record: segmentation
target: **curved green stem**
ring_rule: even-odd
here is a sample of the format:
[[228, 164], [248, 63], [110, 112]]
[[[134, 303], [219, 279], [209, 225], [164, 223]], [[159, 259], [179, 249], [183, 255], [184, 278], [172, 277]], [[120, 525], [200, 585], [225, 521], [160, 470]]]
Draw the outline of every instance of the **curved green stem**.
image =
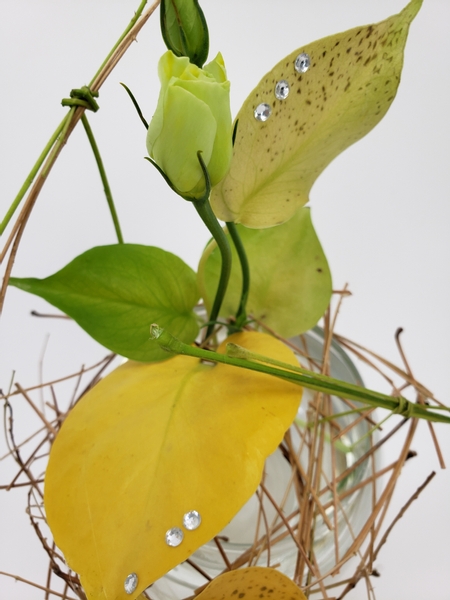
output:
[[13, 215], [32, 183], [38, 172], [62, 131], [63, 130], [69, 115], [66, 115], [57, 128], [44, 148], [23, 184], [0, 225], [0, 234], [1, 236], [10, 221]]
[[222, 261], [220, 278], [212, 309], [208, 319], [210, 323], [206, 332], [206, 339], [212, 334], [225, 294], [231, 272], [231, 268], [232, 258], [230, 246], [223, 230], [212, 210], [208, 199], [204, 199], [197, 201], [192, 201], [199, 215], [216, 241], [220, 251]]
[[246, 311], [246, 306], [248, 298], [250, 285], [250, 272], [249, 265], [245, 249], [237, 229], [235, 223], [231, 222], [226, 223], [230, 235], [232, 239], [240, 262], [242, 274], [242, 288], [240, 302], [236, 315], [236, 330], [240, 330], [247, 318]]
[[[186, 355], [210, 361], [222, 363], [263, 373], [271, 375], [292, 383], [317, 391], [342, 397], [361, 402], [367, 405], [386, 409], [403, 416], [450, 424], [450, 417], [433, 412], [427, 406], [410, 402], [404, 398], [395, 398], [352, 384], [322, 375], [285, 363], [274, 361], [267, 357], [260, 357], [266, 364], [249, 359], [237, 358], [183, 343], [165, 330], [155, 324], [150, 327], [150, 335], [159, 345], [164, 350], [171, 353]], [[268, 364], [275, 362], [283, 367], [275, 367]], [[249, 351], [248, 356], [252, 356]], [[446, 410], [450, 411], [447, 406]]]
[[211, 189], [211, 184], [209, 174], [206, 166], [202, 158], [202, 152], [198, 150], [197, 155], [205, 180], [205, 191], [202, 197], [196, 198], [184, 193], [177, 189], [159, 165], [149, 157], [145, 157], [159, 172], [163, 177], [171, 189], [181, 197], [193, 204], [202, 220], [212, 235], [218, 245], [222, 261], [219, 282], [211, 312], [207, 321], [207, 327], [205, 339], [209, 338], [214, 329], [226, 291], [230, 277], [232, 260], [231, 249], [226, 235], [211, 208], [209, 200]]
[[91, 128], [85, 113], [80, 117], [92, 149], [103, 185], [106, 198], [113, 222], [119, 244], [123, 244], [124, 242], [120, 226], [111, 191], [102, 159]]
[[142, 111], [135, 97], [131, 91], [126, 84], [120, 82], [120, 85], [124, 88], [132, 102], [138, 114], [138, 115], [146, 130], [148, 130], [149, 126], [149, 124], [143, 115]]

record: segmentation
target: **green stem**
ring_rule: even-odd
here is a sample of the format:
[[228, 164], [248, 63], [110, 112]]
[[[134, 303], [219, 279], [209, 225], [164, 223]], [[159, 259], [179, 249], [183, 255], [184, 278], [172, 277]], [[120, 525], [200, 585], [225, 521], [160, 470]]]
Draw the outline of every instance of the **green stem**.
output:
[[[14, 213], [34, 180], [46, 158], [59, 138], [60, 140], [64, 139], [63, 133], [67, 131], [73, 116], [75, 110], [71, 109], [61, 122], [45, 147], [23, 184], [0, 225], [0, 236], [4, 232]], [[135, 24], [141, 15], [148, 0], [142, 0], [134, 16], [122, 34], [97, 71], [88, 87], [91, 87], [120, 44]], [[50, 161], [47, 170], [40, 174], [45, 177], [52, 164]], [[55, 147], [59, 148], [61, 142]]]
[[[426, 420], [450, 424], [450, 417], [432, 412], [424, 405], [412, 403], [403, 397], [395, 398], [355, 385], [302, 369], [300, 374], [295, 366], [285, 363], [278, 363], [284, 365], [284, 368], [273, 367], [266, 364], [222, 354], [183, 343], [165, 330], [155, 324], [150, 327], [150, 335], [160, 346], [164, 350], [171, 353], [186, 355], [210, 361], [217, 362], [247, 369], [275, 376], [283, 380], [320, 392], [339, 396], [364, 403], [370, 406], [383, 408], [398, 414], [414, 418], [422, 418]], [[265, 361], [270, 362], [271, 358]]]
[[[339, 439], [332, 439], [331, 435], [325, 432], [324, 435], [325, 442], [329, 444], [334, 446], [337, 450], [345, 454], [353, 451], [353, 446], [357, 444], [359, 440], [350, 446], [347, 445]], [[293, 421], [301, 428], [306, 429], [310, 429], [316, 426], [314, 422], [307, 422], [300, 419], [297, 416]], [[338, 418], [341, 414], [331, 415], [330, 419], [331, 418]], [[317, 424], [321, 424], [325, 419], [321, 419]], [[363, 407], [362, 410], [367, 410], [367, 407]]]
[[134, 16], [107, 56], [95, 74], [90, 83], [88, 87], [91, 87], [120, 44], [135, 24], [141, 15], [147, 3], [147, 0], [142, 0]]
[[103, 185], [106, 198], [113, 222], [119, 244], [123, 244], [124, 242], [120, 226], [111, 191], [100, 153], [91, 128], [86, 115], [84, 113], [81, 118], [83, 125], [92, 149]]
[[243, 243], [234, 222], [227, 222], [226, 224], [230, 235], [232, 239], [240, 262], [242, 275], [242, 288], [240, 302], [236, 315], [236, 329], [240, 330], [247, 318], [246, 311], [246, 306], [248, 298], [250, 285], [250, 271], [247, 257]]
[[38, 172], [59, 136], [63, 130], [68, 118], [68, 113], [60, 123], [38, 158], [11, 205], [0, 225], [0, 235], [2, 235], [16, 210], [32, 183]]
[[212, 334], [226, 291], [231, 271], [231, 263], [232, 259], [230, 246], [223, 230], [212, 210], [208, 199], [204, 199], [197, 201], [192, 201], [199, 215], [216, 241], [220, 251], [222, 261], [220, 278], [213, 305], [209, 318], [209, 324], [206, 333], [206, 339]]
[[366, 406], [362, 406], [362, 407], [355, 408], [351, 410], [345, 411], [339, 413], [333, 414], [327, 417], [323, 417], [318, 420], [318, 424], [320, 425], [324, 423], [327, 423], [336, 419], [351, 415], [360, 413], [368, 410]]

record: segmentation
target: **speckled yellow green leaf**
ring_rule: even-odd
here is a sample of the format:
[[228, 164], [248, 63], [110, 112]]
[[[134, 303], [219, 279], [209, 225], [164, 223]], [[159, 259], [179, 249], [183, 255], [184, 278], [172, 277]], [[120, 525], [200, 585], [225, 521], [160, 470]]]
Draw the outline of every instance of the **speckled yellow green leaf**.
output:
[[[221, 364], [214, 366], [189, 357], [178, 356], [163, 362], [148, 364], [128, 362], [111, 373], [83, 397], [68, 416], [53, 445], [45, 480], [45, 506], [48, 520], [56, 543], [63, 552], [70, 567], [79, 574], [89, 600], [133, 600], [151, 583], [188, 557], [200, 546], [219, 533], [254, 492], [260, 481], [265, 458], [274, 451], [296, 415], [301, 395], [300, 387], [266, 375]], [[287, 347], [268, 335], [244, 331], [227, 339], [253, 351], [296, 365], [296, 357]], [[165, 535], [170, 528], [182, 527], [183, 514], [196, 509], [202, 516], [201, 526], [195, 531], [184, 530], [184, 541], [177, 548], [166, 546]], [[139, 575], [139, 586], [130, 596], [124, 592], [124, 580], [130, 572]], [[218, 352], [225, 352], [224, 342]]]
[[209, 584], [205, 590], [195, 598], [199, 600], [236, 600], [240, 599], [247, 600], [306, 600], [306, 597], [297, 585], [286, 576], [274, 569], [261, 567], [250, 567], [244, 569], [236, 570], [223, 574], [217, 577]]
[[[270, 227], [288, 220], [298, 208], [307, 202], [312, 185], [323, 170], [337, 155], [368, 133], [384, 117], [396, 94], [402, 69], [404, 48], [410, 24], [420, 8], [423, 0], [412, 0], [402, 12], [378, 24], [360, 27], [322, 39], [299, 48], [276, 65], [249, 95], [237, 116], [238, 126], [231, 168], [227, 175], [213, 190], [211, 202], [216, 215], [225, 221], [232, 221], [256, 228]], [[300, 74], [294, 70], [295, 58], [303, 51], [311, 56], [311, 67], [306, 73]], [[254, 120], [254, 110], [261, 102], [272, 106], [272, 116], [265, 122]], [[290, 93], [286, 100], [276, 100], [274, 93], [275, 84], [282, 79], [289, 81]]]
[[[313, 327], [323, 315], [330, 301], [332, 290], [331, 276], [327, 261], [313, 226], [309, 208], [300, 208], [289, 221], [278, 227], [258, 230], [238, 225], [238, 231], [245, 247], [251, 274], [250, 291], [247, 304], [247, 313], [273, 329], [281, 336], [288, 337], [302, 333]], [[198, 270], [198, 279], [199, 289], [209, 311], [214, 300], [220, 273], [221, 259], [216, 243], [212, 241], [204, 251]], [[233, 244], [231, 243], [233, 255], [231, 279], [219, 314], [225, 318], [235, 314], [239, 303], [242, 285], [242, 276], [239, 261]]]

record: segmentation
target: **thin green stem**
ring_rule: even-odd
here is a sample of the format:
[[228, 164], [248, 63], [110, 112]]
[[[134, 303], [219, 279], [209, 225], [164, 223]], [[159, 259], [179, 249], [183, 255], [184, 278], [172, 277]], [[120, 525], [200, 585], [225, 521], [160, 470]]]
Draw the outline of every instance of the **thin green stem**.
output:
[[351, 415], [360, 413], [368, 410], [366, 406], [360, 406], [362, 407], [355, 408], [351, 410], [346, 411], [330, 415], [331, 416], [320, 418], [317, 423], [319, 425], [332, 421], [336, 419]]
[[249, 265], [245, 249], [237, 229], [235, 223], [231, 222], [226, 223], [230, 236], [232, 239], [240, 262], [242, 275], [242, 288], [240, 302], [236, 315], [236, 329], [239, 330], [245, 322], [247, 318], [246, 310], [246, 306], [248, 298], [250, 285], [250, 272]]
[[66, 115], [57, 128], [44, 148], [23, 184], [0, 225], [0, 235], [2, 235], [20, 203], [31, 185], [38, 172], [59, 136], [63, 130], [69, 115]]
[[352, 450], [353, 449], [362, 441], [367, 438], [371, 436], [376, 430], [380, 430], [383, 424], [389, 420], [395, 413], [392, 412], [389, 414], [383, 419], [378, 423], [375, 425], [370, 429], [350, 446]]
[[212, 210], [208, 199], [203, 199], [199, 201], [192, 201], [199, 215], [217, 243], [221, 254], [222, 261], [220, 278], [213, 305], [209, 318], [209, 323], [206, 333], [206, 339], [212, 334], [227, 288], [231, 271], [231, 266], [232, 260], [231, 249], [226, 236], [220, 224], [214, 214]]
[[[74, 113], [73, 107], [71, 108], [59, 125], [42, 152], [28, 175], [0, 225], [0, 236], [3, 233], [20, 203], [30, 187], [47, 157], [53, 148], [53, 155], [57, 154], [54, 148], [58, 149], [65, 137], [65, 132], [67, 132], [71, 123]], [[134, 16], [97, 71], [88, 87], [90, 88], [102, 72], [104, 68], [131, 29], [132, 29], [141, 15], [147, 3], [147, 0], [142, 0]], [[53, 162], [49, 159], [47, 167], [41, 174], [44, 178], [52, 166]], [[59, 137], [60, 143], [57, 143]]]
[[142, 0], [134, 16], [107, 56], [95, 74], [90, 83], [88, 87], [91, 87], [101, 73], [116, 50], [126, 36], [135, 24], [141, 15], [147, 3], [147, 0]]
[[309, 371], [303, 369], [300, 374], [295, 366], [284, 363], [285, 368], [279, 368], [253, 361], [221, 354], [208, 350], [185, 344], [155, 324], [151, 326], [150, 331], [151, 337], [157, 341], [161, 348], [171, 353], [186, 355], [206, 360], [230, 365], [272, 375], [286, 381], [317, 391], [358, 401], [371, 406], [383, 408], [395, 413], [414, 418], [422, 418], [426, 420], [450, 424], [450, 417], [432, 412], [424, 405], [412, 403], [404, 398], [395, 398], [358, 386]]
[[100, 153], [91, 128], [86, 115], [84, 113], [81, 118], [83, 126], [87, 135], [90, 144], [96, 161], [100, 176], [102, 181], [105, 194], [108, 205], [113, 222], [119, 244], [123, 244], [124, 242], [118, 217], [115, 207], [111, 191]]
[[[332, 439], [329, 433], [324, 432], [324, 440], [331, 445], [331, 444], [339, 451], [345, 454], [351, 452], [352, 452], [353, 447], [359, 440], [354, 444], [350, 446], [347, 445], [339, 439]], [[299, 427], [306, 429], [311, 429], [315, 427], [315, 423], [311, 421], [309, 422], [304, 421], [296, 417], [294, 421]], [[330, 417], [335, 419], [341, 415], [337, 414]], [[324, 421], [322, 419], [317, 423], [319, 424]], [[363, 410], [367, 410], [367, 407], [363, 407]]]

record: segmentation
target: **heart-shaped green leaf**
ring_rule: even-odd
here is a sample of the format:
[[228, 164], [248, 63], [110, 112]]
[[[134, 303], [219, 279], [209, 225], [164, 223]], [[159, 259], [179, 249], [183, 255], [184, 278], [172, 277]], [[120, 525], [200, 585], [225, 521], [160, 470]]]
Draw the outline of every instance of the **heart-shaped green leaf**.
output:
[[[332, 291], [331, 276], [326, 258], [312, 224], [309, 208], [302, 208], [286, 223], [278, 227], [257, 230], [238, 225], [238, 231], [245, 247], [250, 267], [250, 291], [247, 304], [247, 312], [277, 332], [280, 336], [289, 337], [302, 333], [313, 327], [324, 313], [329, 303]], [[205, 250], [199, 265], [198, 274], [199, 287], [208, 310], [212, 304], [220, 272], [221, 260], [216, 243], [212, 240]], [[241, 268], [233, 245], [232, 275], [220, 313], [224, 318], [235, 314], [239, 303], [242, 284]]]
[[[423, 0], [412, 0], [401, 13], [378, 24], [357, 28], [325, 38], [298, 49], [280, 62], [265, 76], [245, 101], [237, 116], [238, 126], [231, 167], [226, 177], [213, 189], [211, 202], [216, 215], [225, 221], [232, 221], [256, 228], [270, 227], [288, 220], [298, 208], [307, 202], [312, 185], [323, 170], [337, 155], [368, 133], [384, 117], [396, 94], [402, 69], [404, 48], [410, 24], [421, 6]], [[308, 53], [311, 62], [308, 72], [300, 73], [295, 70], [295, 59], [302, 53]], [[270, 105], [271, 115], [264, 123], [254, 118], [255, 107], [263, 103]], [[290, 89], [288, 97], [282, 101], [275, 97], [275, 87], [279, 81], [287, 81]]]
[[[188, 557], [199, 547], [217, 535], [252, 495], [260, 482], [265, 458], [274, 451], [296, 415], [301, 395], [301, 387], [267, 375], [223, 364], [211, 365], [186, 356], [178, 356], [165, 361], [146, 365], [129, 362], [115, 370], [84, 396], [67, 418], [52, 447], [45, 482], [45, 506], [48, 521], [56, 543], [62, 550], [68, 563], [80, 576], [89, 600], [122, 600], [135, 598], [151, 583]], [[226, 342], [233, 342], [261, 354], [298, 366], [295, 355], [282, 343], [267, 335], [254, 332], [244, 332], [233, 335], [218, 348], [224, 353]], [[201, 515], [201, 525], [193, 531], [183, 526], [183, 516], [194, 509]], [[180, 545], [171, 548], [166, 542], [166, 533], [173, 528], [180, 528], [184, 538]], [[139, 583], [131, 597], [124, 591], [124, 581], [131, 572], [137, 575]]]
[[207, 586], [203, 592], [196, 596], [196, 600], [231, 600], [244, 598], [246, 600], [258, 600], [262, 599], [271, 600], [307, 600], [304, 594], [294, 582], [285, 575], [271, 568], [257, 567], [250, 567], [225, 573], [217, 577]]
[[45, 279], [27, 278], [10, 278], [10, 284], [43, 298], [70, 316], [95, 339], [109, 349], [131, 359], [148, 362], [167, 359], [167, 355], [149, 337], [149, 328], [152, 322], [158, 322], [186, 343], [191, 343], [195, 338], [199, 329], [193, 309], [199, 297], [195, 273], [180, 259], [174, 255], [158, 248], [131, 244], [122, 244], [92, 248], [79, 256], [57, 273]]

